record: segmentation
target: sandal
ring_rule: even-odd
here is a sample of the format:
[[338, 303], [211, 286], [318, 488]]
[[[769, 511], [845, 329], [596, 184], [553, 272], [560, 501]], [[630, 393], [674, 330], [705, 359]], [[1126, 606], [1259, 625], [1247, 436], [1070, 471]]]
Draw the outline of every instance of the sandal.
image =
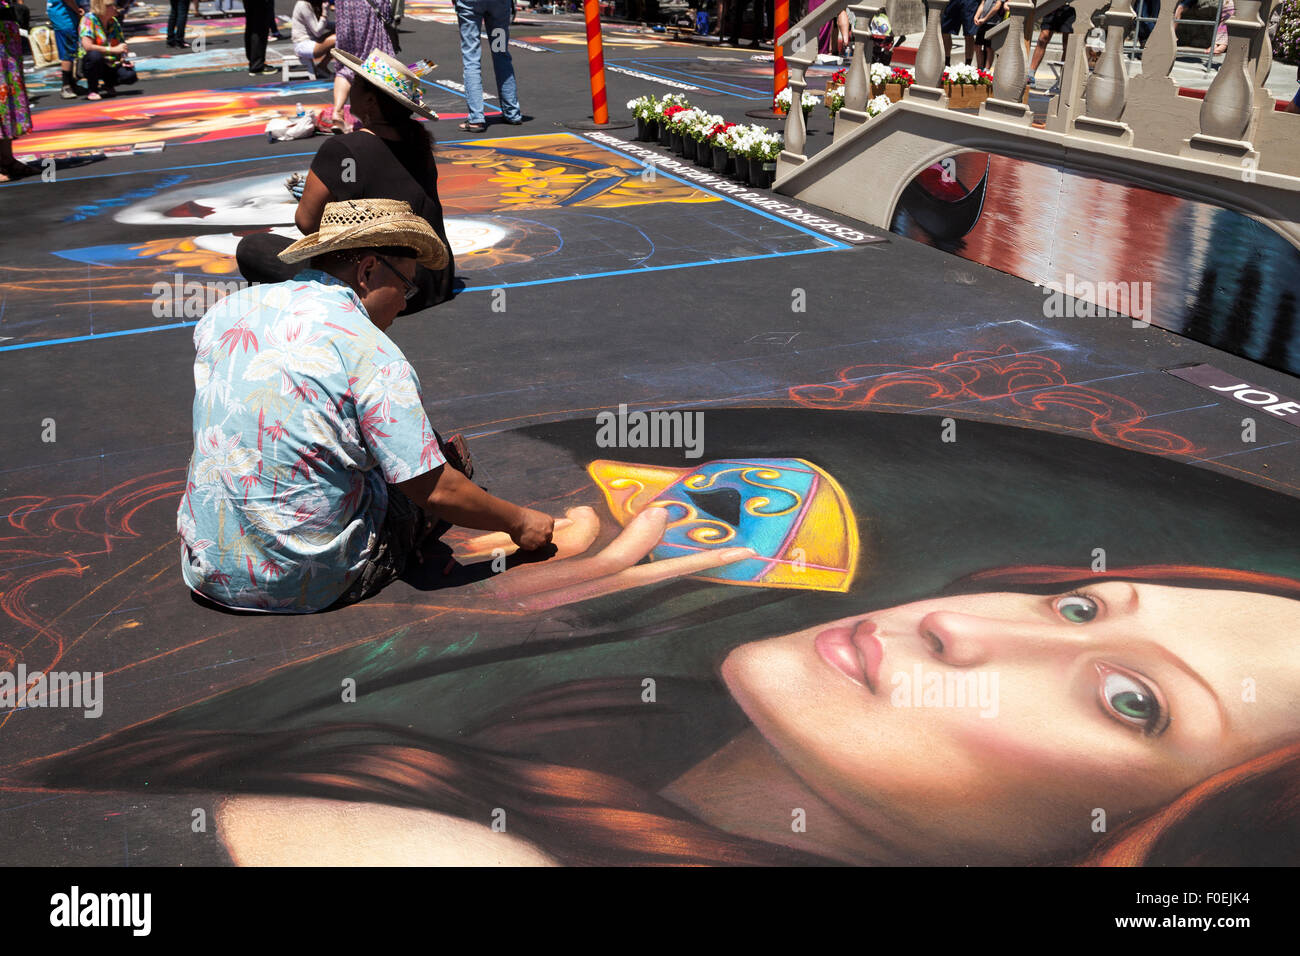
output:
[[486, 124], [482, 123], [471, 123], [466, 121], [459, 124], [459, 129], [468, 132], [482, 132], [486, 130]]

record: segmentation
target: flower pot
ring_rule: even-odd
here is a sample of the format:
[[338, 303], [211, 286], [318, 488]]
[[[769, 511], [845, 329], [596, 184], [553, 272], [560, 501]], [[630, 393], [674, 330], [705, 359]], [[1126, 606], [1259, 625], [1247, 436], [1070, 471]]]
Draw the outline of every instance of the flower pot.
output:
[[714, 145], [712, 148], [712, 168], [714, 172], [723, 175], [729, 175], [732, 168], [731, 159], [724, 147]]
[[702, 167], [709, 168], [712, 164], [712, 147], [706, 138], [695, 142], [696, 151], [695, 160], [696, 164]]
[[684, 157], [693, 156], [693, 149], [694, 143], [692, 138], [687, 134], [684, 133], [680, 135], [676, 144], [676, 151], [679, 157]]
[[636, 117], [636, 141], [641, 142], [648, 141], [649, 137], [648, 129], [648, 125], [645, 119], [641, 117]]
[[670, 133], [669, 143], [669, 147], [672, 153], [679, 156], [681, 152], [681, 134], [675, 131]]
[[740, 156], [729, 152], [729, 174], [731, 178], [739, 182], [747, 182], [747, 165], [748, 161], [746, 157]]
[[948, 107], [954, 109], [977, 109], [989, 96], [989, 87], [981, 85], [946, 83], [945, 88], [949, 98]]
[[758, 180], [753, 184], [759, 188], [767, 189], [771, 187], [775, 175], [776, 163], [772, 161], [767, 161], [753, 161], [752, 165], [757, 166], [759, 170]]
[[882, 83], [878, 84], [873, 82], [871, 85], [870, 95], [872, 98], [886, 94], [886, 84]]
[[886, 83], [884, 86], [884, 94], [891, 102], [898, 103], [902, 98], [906, 88], [902, 83]]
[[762, 161], [751, 158], [747, 158], [747, 181], [750, 186], [759, 186], [762, 174]]
[[671, 132], [666, 123], [658, 122], [658, 140], [661, 146], [670, 146], [670, 140]]

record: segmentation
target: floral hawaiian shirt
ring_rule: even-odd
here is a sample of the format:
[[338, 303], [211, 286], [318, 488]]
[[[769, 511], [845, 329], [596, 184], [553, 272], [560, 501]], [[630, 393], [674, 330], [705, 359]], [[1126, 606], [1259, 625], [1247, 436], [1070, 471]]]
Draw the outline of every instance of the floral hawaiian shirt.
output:
[[194, 449], [178, 514], [183, 579], [193, 589], [222, 605], [282, 612], [308, 612], [328, 607], [350, 587], [374, 549], [387, 507], [388, 483], [400, 483], [444, 464], [433, 429], [424, 412], [418, 378], [399, 348], [371, 322], [358, 296], [343, 282], [317, 270], [306, 270], [289, 282], [249, 286], [226, 297], [206, 312], [195, 329]]
[[[105, 27], [95, 13], [87, 13], [82, 18], [79, 25], [79, 40], [88, 37], [95, 46], [112, 46], [126, 42], [120, 20], [114, 19]], [[117, 65], [120, 57], [116, 55], [105, 54], [105, 62], [110, 65]], [[79, 41], [77, 48], [77, 58], [84, 58], [87, 51]]]

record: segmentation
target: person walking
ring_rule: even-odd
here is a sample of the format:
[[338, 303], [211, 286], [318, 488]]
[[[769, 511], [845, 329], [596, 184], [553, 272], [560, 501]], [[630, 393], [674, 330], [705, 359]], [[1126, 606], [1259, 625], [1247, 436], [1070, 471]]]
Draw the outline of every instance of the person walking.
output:
[[273, 18], [273, 0], [244, 0], [245, 21], [244, 34], [244, 44], [249, 66], [249, 76], [256, 76], [278, 72], [275, 68], [266, 64], [266, 49]]
[[486, 32], [493, 63], [500, 105], [506, 124], [519, 125], [523, 119], [517, 96], [517, 86], [509, 46], [510, 0], [453, 0], [460, 32], [464, 83], [468, 115], [458, 128], [468, 132], [480, 132], [486, 129], [481, 72], [481, 31]]

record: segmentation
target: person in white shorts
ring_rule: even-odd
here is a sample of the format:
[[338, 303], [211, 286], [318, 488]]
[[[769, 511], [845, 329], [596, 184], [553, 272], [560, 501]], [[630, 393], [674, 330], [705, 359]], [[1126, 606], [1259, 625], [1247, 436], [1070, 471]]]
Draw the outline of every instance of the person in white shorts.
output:
[[319, 77], [328, 77], [328, 70], [326, 64], [329, 53], [335, 46], [334, 25], [324, 8], [323, 0], [297, 0], [292, 13], [292, 38], [294, 53], [304, 65]]

